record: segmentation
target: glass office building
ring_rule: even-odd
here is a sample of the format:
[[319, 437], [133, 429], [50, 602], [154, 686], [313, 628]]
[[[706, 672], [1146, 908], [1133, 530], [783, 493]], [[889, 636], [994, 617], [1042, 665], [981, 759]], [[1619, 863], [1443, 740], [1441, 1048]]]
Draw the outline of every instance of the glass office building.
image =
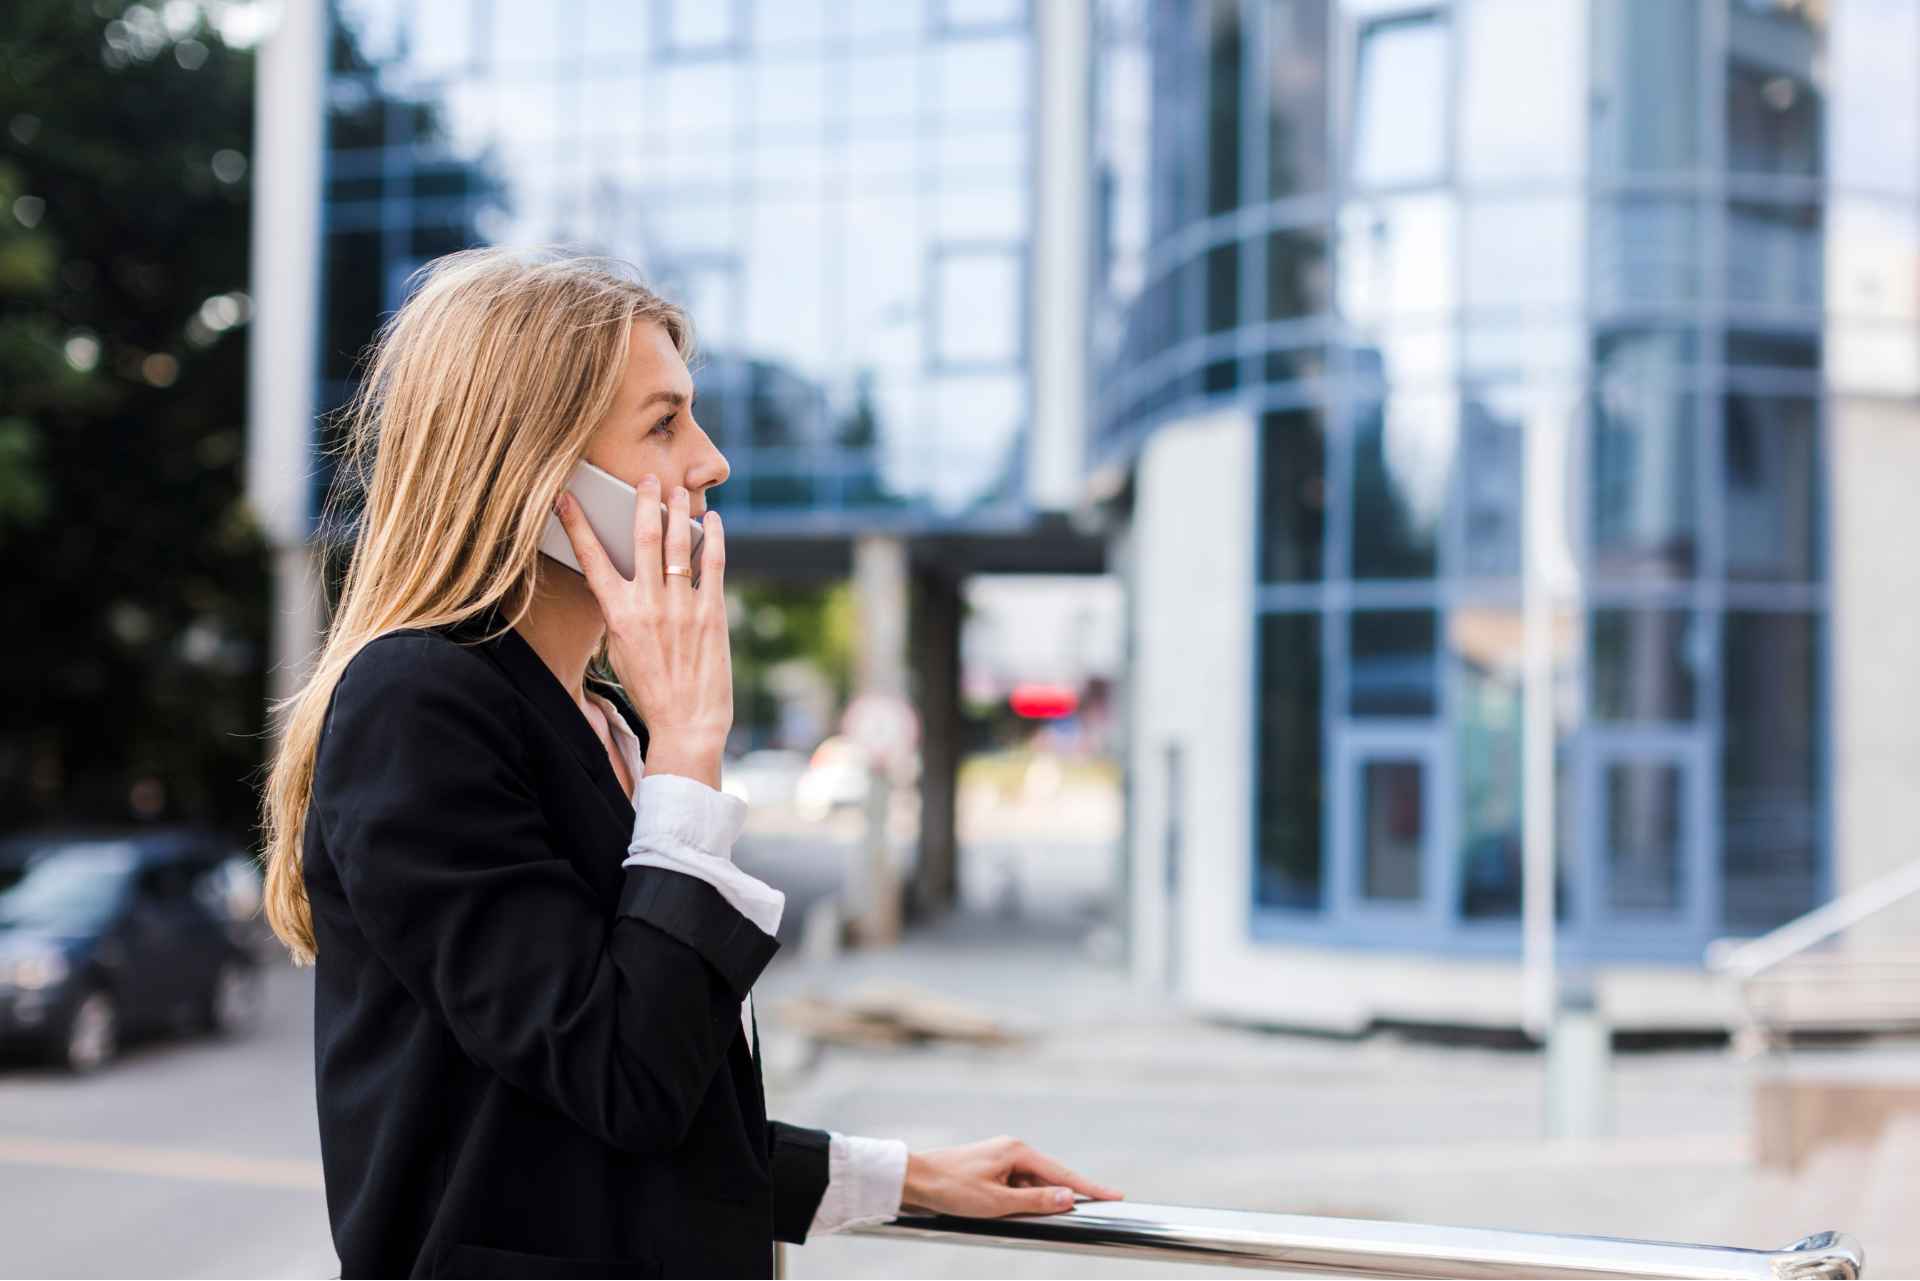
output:
[[695, 369], [702, 422], [732, 462], [732, 478], [714, 500], [741, 534], [1019, 527], [1029, 515], [1020, 479], [1031, 395], [1026, 336], [1035, 54], [1026, 0], [578, 0], [551, 4], [472, 0], [335, 0], [327, 71], [320, 395], [324, 409], [347, 396], [357, 354], [423, 261], [476, 243], [561, 244], [623, 257], [691, 311], [702, 356]]
[[[1089, 454], [1107, 469], [1137, 467], [1154, 437], [1200, 417], [1241, 414], [1249, 432], [1247, 776], [1237, 795], [1247, 874], [1232, 883], [1249, 946], [1513, 958], [1521, 945], [1523, 571], [1529, 535], [1561, 585], [1553, 630], [1559, 933], [1563, 957], [1696, 968], [1711, 938], [1762, 932], [1821, 902], [1834, 887], [1831, 452], [1855, 420], [1920, 433], [1920, 5], [1884, 0], [1103, 0], [1096, 4], [1095, 172], [1101, 219], [1091, 333], [1099, 379]], [[1528, 490], [1546, 488], [1561, 519], [1543, 536], [1526, 521]], [[1135, 843], [1150, 862], [1174, 838], [1147, 831]]]

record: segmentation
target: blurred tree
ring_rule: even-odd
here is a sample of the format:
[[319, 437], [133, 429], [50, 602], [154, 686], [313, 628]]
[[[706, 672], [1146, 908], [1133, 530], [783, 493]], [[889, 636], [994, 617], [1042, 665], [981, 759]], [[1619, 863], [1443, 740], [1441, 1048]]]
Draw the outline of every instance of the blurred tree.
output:
[[251, 776], [261, 761], [267, 585], [261, 544], [243, 509], [249, 186], [253, 58], [227, 43], [199, 4], [125, 5], [106, 0], [8, 0], [0, 9], [0, 582], [5, 588], [7, 633], [0, 691], [0, 826], [181, 816], [241, 829], [253, 809]]
[[736, 580], [729, 584], [736, 718], [742, 738], [757, 746], [776, 736], [780, 723], [780, 696], [772, 680], [775, 669], [788, 662], [803, 661], [821, 674], [836, 706], [844, 706], [851, 691], [856, 617], [850, 585], [843, 582], [827, 585], [773, 581]]

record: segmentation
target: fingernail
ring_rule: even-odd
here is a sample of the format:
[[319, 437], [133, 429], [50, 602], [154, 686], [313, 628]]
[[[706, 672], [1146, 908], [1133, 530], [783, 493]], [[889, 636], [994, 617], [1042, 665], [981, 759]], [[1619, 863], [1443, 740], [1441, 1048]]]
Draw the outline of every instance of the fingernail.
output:
[[657, 489], [659, 485], [658, 478], [652, 474], [646, 474], [642, 479], [642, 487], [649, 489]]
[[570, 497], [564, 490], [557, 498], [554, 504], [554, 508], [556, 512], [563, 515], [566, 514], [570, 501]]
[[687, 501], [690, 497], [688, 491], [685, 486], [676, 485], [674, 491], [674, 496], [676, 500]]
[[1056, 1189], [1053, 1198], [1054, 1204], [1063, 1206], [1071, 1204], [1073, 1197], [1072, 1191], [1065, 1189]]

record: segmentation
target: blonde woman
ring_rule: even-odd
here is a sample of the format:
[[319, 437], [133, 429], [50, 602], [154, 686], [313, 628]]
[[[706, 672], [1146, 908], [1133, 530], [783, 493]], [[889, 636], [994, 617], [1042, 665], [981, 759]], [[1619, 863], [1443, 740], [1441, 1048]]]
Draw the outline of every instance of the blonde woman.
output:
[[[1075, 1196], [1119, 1197], [1011, 1138], [909, 1154], [904, 1145], [767, 1121], [749, 990], [774, 953], [783, 896], [730, 862], [745, 807], [716, 788], [732, 707], [722, 521], [705, 503], [729, 466], [693, 417], [689, 319], [613, 262], [488, 248], [438, 259], [382, 330], [352, 406], [342, 478], [359, 490], [358, 527], [337, 610], [311, 680], [289, 704], [263, 804], [269, 920], [297, 959], [316, 964], [316, 1080], [326, 1195], [344, 1276], [769, 1276], [773, 1242], [890, 1218], [903, 1207], [982, 1217], [1067, 1210]], [[632, 581], [617, 572], [563, 487], [581, 457], [639, 487]], [[538, 554], [543, 524], [559, 510], [584, 574]], [[705, 527], [699, 588], [690, 576], [688, 516]], [[679, 516], [662, 536], [656, 497]]]

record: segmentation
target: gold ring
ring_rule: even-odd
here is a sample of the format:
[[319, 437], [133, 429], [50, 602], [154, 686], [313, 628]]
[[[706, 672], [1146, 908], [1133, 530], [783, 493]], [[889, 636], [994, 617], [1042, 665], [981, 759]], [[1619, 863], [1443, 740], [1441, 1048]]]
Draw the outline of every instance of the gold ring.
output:
[[685, 576], [691, 579], [694, 574], [690, 566], [666, 566], [664, 572], [668, 575], [680, 575]]

